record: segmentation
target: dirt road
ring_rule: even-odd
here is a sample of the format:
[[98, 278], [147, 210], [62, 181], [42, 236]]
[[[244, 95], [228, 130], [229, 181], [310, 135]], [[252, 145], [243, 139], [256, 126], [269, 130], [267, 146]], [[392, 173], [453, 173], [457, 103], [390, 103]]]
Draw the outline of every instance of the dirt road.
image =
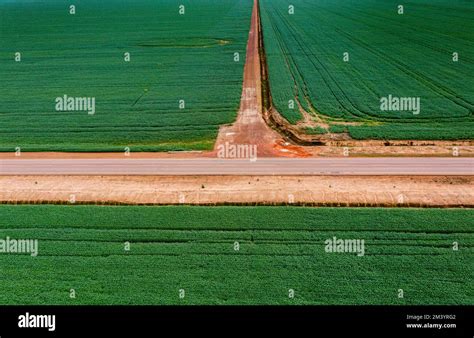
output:
[[310, 155], [301, 147], [295, 146], [285, 142], [281, 136], [267, 125], [262, 115], [261, 69], [259, 50], [260, 22], [259, 23], [258, 1], [254, 1], [250, 30], [246, 53], [246, 60], [244, 69], [243, 86], [240, 107], [237, 118], [234, 124], [221, 127], [219, 132], [214, 151], [210, 156], [216, 156], [218, 149], [226, 143], [236, 145], [253, 145], [257, 146], [258, 157], [280, 156], [287, 157], [305, 157]]

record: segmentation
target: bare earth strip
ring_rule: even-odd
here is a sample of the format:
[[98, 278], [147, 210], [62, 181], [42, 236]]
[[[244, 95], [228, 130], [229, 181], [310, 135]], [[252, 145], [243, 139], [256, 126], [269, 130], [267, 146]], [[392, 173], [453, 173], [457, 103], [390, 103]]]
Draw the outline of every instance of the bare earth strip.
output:
[[0, 203], [41, 203], [50, 202], [68, 204], [75, 203], [175, 204], [196, 204], [201, 205], [228, 204], [289, 204], [331, 206], [383, 206], [394, 207], [399, 206], [422, 207], [474, 207], [474, 177], [444, 176], [431, 177], [383, 176], [374, 177], [364, 176], [340, 177], [326, 176], [169, 176], [0, 176]]

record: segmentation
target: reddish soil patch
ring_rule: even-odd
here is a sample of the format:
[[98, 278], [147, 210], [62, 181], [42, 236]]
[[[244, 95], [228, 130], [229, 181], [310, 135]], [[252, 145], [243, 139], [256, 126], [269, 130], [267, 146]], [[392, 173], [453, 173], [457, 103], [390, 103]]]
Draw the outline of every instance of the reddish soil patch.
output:
[[262, 113], [261, 72], [261, 65], [259, 51], [260, 21], [258, 10], [258, 1], [255, 1], [252, 14], [251, 25], [248, 42], [246, 60], [244, 71], [243, 88], [240, 107], [237, 119], [235, 123], [229, 126], [224, 126], [220, 128], [219, 134], [215, 146], [215, 150], [209, 156], [217, 156], [219, 147], [224, 147], [227, 143], [231, 145], [244, 145], [257, 146], [257, 154], [261, 157], [271, 157], [276, 156], [291, 157], [310, 156], [302, 147], [291, 145], [283, 140], [279, 134], [268, 126], [263, 118]]

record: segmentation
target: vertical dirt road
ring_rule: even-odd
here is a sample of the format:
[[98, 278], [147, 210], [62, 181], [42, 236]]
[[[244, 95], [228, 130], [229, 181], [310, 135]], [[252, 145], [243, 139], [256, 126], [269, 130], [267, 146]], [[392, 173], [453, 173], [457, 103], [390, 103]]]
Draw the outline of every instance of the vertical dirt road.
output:
[[220, 146], [225, 146], [226, 142], [230, 145], [256, 145], [258, 157], [285, 156], [296, 157], [306, 155], [305, 151], [300, 147], [296, 147], [285, 142], [278, 133], [269, 127], [265, 122], [262, 115], [261, 65], [259, 51], [260, 24], [258, 0], [254, 0], [254, 2], [246, 54], [246, 60], [244, 68], [243, 87], [240, 106], [237, 119], [235, 123], [229, 126], [224, 126], [220, 128], [213, 155], [216, 155]]

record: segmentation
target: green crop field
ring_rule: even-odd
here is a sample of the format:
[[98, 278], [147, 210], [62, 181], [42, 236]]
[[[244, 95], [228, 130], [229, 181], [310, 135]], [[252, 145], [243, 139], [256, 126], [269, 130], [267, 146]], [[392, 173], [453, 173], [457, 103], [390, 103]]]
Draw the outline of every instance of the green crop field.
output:
[[[175, 207], [4, 205], [0, 207], [0, 239], [38, 239], [38, 255], [0, 252], [0, 304], [474, 304], [474, 289], [472, 283], [474, 271], [474, 211], [470, 209], [377, 209], [278, 207]], [[325, 240], [334, 238], [364, 240], [364, 254], [326, 252]], [[294, 298], [289, 298], [289, 289], [294, 290]], [[458, 250], [454, 250], [453, 242], [458, 242]]]
[[[291, 123], [295, 123], [302, 118], [297, 105], [292, 108], [288, 101], [297, 99], [303, 108], [330, 126], [348, 122], [348, 133], [356, 139], [474, 139], [474, 19], [474, 3], [470, 1], [442, 0], [427, 1], [417, 0], [406, 2], [390, 0], [324, 0], [310, 1], [260, 0], [260, 7], [265, 49], [269, 71], [270, 87], [275, 107]], [[383, 108], [381, 98], [419, 98], [419, 110], [392, 106], [390, 110]], [[398, 5], [403, 5], [402, 13]]]
[[[75, 14], [71, 14], [70, 3], [62, 0], [31, 1], [27, 0], [0, 0], [0, 151], [15, 151], [16, 146], [25, 151], [123, 151], [126, 146], [135, 151], [199, 150], [212, 148], [219, 126], [233, 121], [239, 108], [246, 48], [252, 8], [252, 0], [185, 0], [178, 2], [171, 0], [82, 0], [75, 3]], [[95, 113], [90, 115], [87, 111], [57, 111], [55, 99], [62, 96], [95, 98]], [[180, 14], [180, 5], [184, 5], [184, 15]], [[127, 63], [125, 53], [129, 53], [130, 59]], [[234, 59], [235, 53], [239, 53], [239, 60]]]

